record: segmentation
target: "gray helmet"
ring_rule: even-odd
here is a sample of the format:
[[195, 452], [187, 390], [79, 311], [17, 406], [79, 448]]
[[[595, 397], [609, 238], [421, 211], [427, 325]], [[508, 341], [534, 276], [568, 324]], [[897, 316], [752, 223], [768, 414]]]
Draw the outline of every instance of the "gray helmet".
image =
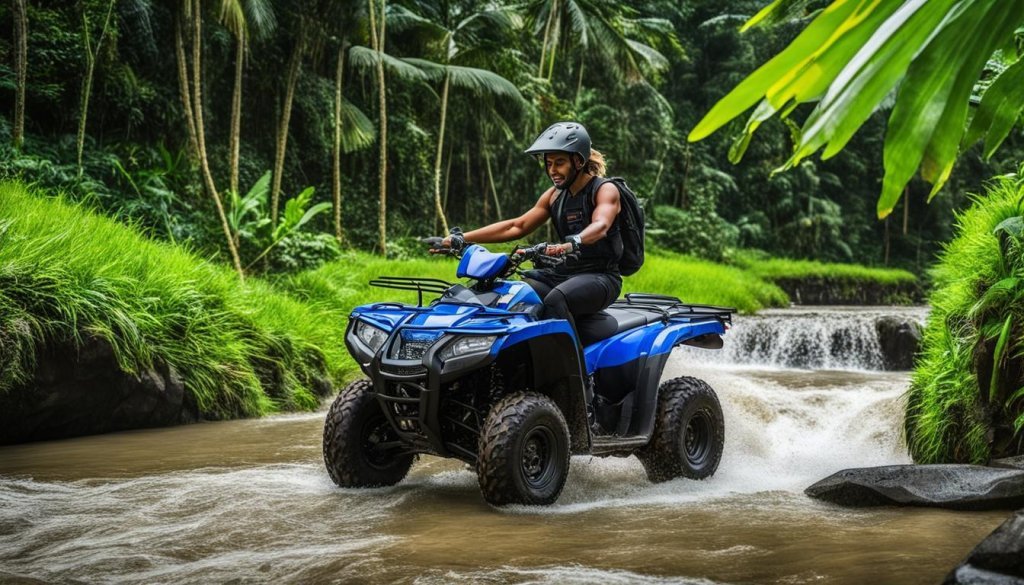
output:
[[543, 132], [524, 153], [536, 155], [551, 152], [567, 152], [580, 155], [585, 163], [589, 160], [591, 152], [591, 140], [587, 131], [584, 126], [576, 122], [560, 122], [552, 125]]

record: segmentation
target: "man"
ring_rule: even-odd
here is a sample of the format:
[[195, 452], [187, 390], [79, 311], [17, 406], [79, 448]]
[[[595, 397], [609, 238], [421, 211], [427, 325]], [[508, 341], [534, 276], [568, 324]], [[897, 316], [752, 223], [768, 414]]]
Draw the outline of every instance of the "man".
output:
[[[543, 300], [544, 306], [540, 318], [559, 318], [568, 320], [575, 330], [575, 318], [599, 312], [610, 305], [620, 294], [622, 282], [618, 264], [624, 247], [616, 220], [620, 210], [620, 193], [614, 183], [601, 180], [605, 170], [603, 154], [591, 148], [591, 141], [586, 129], [577, 122], [555, 123], [544, 131], [525, 152], [542, 158], [553, 185], [542, 194], [533, 208], [517, 218], [500, 221], [463, 234], [465, 240], [478, 243], [498, 243], [518, 240], [532, 233], [550, 218], [557, 235], [566, 243], [549, 245], [545, 253], [554, 257], [577, 252], [557, 267], [526, 272], [526, 280]], [[452, 235], [441, 243], [450, 247]]]

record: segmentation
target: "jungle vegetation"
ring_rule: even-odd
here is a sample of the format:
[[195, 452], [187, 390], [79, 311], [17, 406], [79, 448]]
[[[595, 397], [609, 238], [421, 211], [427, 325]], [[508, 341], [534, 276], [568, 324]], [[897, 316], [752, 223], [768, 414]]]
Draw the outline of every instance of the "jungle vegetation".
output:
[[[578, 119], [588, 125], [613, 174], [624, 176], [648, 203], [654, 243], [669, 250], [724, 261], [732, 248], [756, 248], [778, 257], [901, 267], [922, 275], [950, 231], [953, 212], [991, 175], [1012, 171], [1022, 152], [1020, 136], [1012, 132], [999, 152], [965, 147], [940, 196], [926, 206], [930, 188], [913, 178], [894, 214], [878, 222], [874, 210], [883, 175], [882, 147], [891, 100], [856, 110], [859, 129], [849, 126], [843, 156], [820, 160], [790, 158], [803, 139], [791, 124], [817, 116], [804, 102], [816, 97], [805, 91], [786, 104], [787, 120], [761, 119], [757, 138], [742, 138], [746, 154], [738, 166], [728, 162], [733, 134], [745, 135], [739, 121], [697, 143], [685, 140], [702, 117], [742, 79], [816, 26], [826, 2], [776, 2], [774, 10], [794, 17], [741, 33], [740, 26], [766, 6], [763, 0], [613, 3], [582, 0], [486, 1], [382, 0], [188, 0], [171, 4], [146, 0], [85, 0], [55, 4], [18, 0], [0, 9], [0, 173], [61, 192], [140, 226], [155, 238], [181, 243], [250, 275], [313, 268], [350, 248], [385, 253], [402, 238], [436, 234], [453, 225], [471, 227], [524, 211], [546, 185], [542, 171], [521, 149], [545, 126], [560, 119]], [[1017, 71], [1003, 46], [1002, 72]], [[828, 57], [835, 64], [853, 55], [847, 48]]]

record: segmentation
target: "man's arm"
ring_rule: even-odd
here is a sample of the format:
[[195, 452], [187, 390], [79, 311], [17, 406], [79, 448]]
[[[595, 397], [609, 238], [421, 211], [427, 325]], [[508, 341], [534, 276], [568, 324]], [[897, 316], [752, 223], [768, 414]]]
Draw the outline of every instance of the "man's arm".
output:
[[[499, 243], [513, 241], [530, 234], [543, 224], [550, 217], [549, 204], [551, 195], [554, 191], [553, 187], [543, 193], [533, 207], [518, 218], [500, 221], [463, 234], [467, 241], [479, 243]], [[449, 242], [447, 237], [445, 243]]]

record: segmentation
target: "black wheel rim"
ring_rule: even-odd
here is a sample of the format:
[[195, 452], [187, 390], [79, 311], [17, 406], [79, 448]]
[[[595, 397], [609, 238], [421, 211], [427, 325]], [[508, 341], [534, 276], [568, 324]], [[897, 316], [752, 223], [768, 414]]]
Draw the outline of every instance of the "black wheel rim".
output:
[[376, 469], [386, 469], [394, 460], [393, 448], [388, 448], [398, 439], [386, 418], [382, 415], [368, 419], [363, 427], [362, 442], [363, 451], [367, 464]]
[[707, 461], [711, 451], [712, 439], [712, 427], [713, 419], [709, 410], [701, 409], [692, 416], [687, 423], [683, 435], [683, 451], [689, 465], [696, 468], [703, 466]]
[[525, 482], [531, 489], [543, 489], [551, 483], [555, 475], [556, 463], [553, 456], [556, 442], [554, 432], [546, 426], [539, 426], [530, 430], [524, 439], [520, 460], [521, 471]]

